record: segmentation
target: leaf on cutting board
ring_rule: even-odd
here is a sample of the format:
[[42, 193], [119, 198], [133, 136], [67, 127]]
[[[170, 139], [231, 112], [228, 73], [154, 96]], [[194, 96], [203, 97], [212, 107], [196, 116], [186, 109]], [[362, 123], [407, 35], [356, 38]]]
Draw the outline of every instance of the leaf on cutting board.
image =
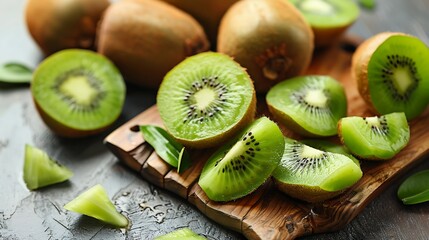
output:
[[30, 83], [32, 78], [33, 72], [33, 70], [25, 65], [19, 63], [11, 62], [9, 63], [5, 63], [4, 65], [0, 66], [0, 82], [7, 83], [14, 83], [18, 84], [23, 83]]
[[155, 150], [159, 157], [165, 161], [172, 166], [176, 168], [179, 173], [185, 170], [190, 167], [191, 163], [189, 155], [182, 144], [178, 143], [171, 135], [162, 128], [157, 126], [149, 125], [140, 125], [140, 131], [143, 135], [143, 137]]
[[420, 203], [424, 202], [429, 201], [429, 184], [428, 186], [429, 178], [429, 170], [425, 170], [416, 173], [407, 178], [400, 186], [397, 193], [398, 198], [400, 198], [404, 204], [408, 205]]

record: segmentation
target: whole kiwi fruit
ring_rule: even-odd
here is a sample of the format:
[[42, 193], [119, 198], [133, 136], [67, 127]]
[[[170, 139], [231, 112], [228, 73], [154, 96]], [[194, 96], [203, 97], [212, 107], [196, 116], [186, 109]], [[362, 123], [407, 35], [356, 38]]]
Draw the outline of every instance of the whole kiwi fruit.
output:
[[74, 48], [93, 49], [97, 25], [104, 11], [110, 4], [108, 0], [70, 0], [66, 1], [48, 0], [28, 0], [26, 4], [25, 13], [26, 24], [30, 34], [45, 55], [49, 55], [60, 50], [70, 48]]
[[231, 56], [239, 63], [248, 70], [249, 74], [254, 81], [255, 88], [257, 92], [267, 92], [271, 86], [282, 80], [301, 74], [309, 66], [312, 56], [314, 45], [314, 38], [312, 30], [302, 15], [292, 4], [287, 1], [269, 0], [262, 1], [258, 0], [243, 0], [236, 3], [227, 11], [222, 19], [218, 34], [217, 51]]
[[113, 61], [120, 70], [126, 81], [142, 86], [150, 88], [157, 88], [161, 82], [165, 74], [176, 65], [187, 57], [209, 49], [209, 43], [203, 29], [197, 21], [188, 14], [162, 1], [146, 0], [124, 0], [113, 4], [107, 9], [99, 28], [97, 44], [98, 48], [98, 52], [106, 56]]

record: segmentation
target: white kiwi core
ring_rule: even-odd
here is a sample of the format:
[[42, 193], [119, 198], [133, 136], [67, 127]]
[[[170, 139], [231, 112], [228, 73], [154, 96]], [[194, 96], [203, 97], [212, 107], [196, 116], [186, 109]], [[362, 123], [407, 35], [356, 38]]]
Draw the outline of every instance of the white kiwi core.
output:
[[403, 94], [407, 92], [408, 88], [413, 84], [412, 76], [408, 68], [398, 68], [393, 70], [394, 71], [393, 78], [393, 83], [399, 93]]
[[309, 12], [314, 14], [325, 15], [329, 15], [335, 12], [335, 11], [334, 7], [325, 1], [323, 0], [304, 0], [300, 6], [303, 11]]
[[61, 93], [69, 97], [75, 101], [76, 103], [84, 105], [89, 105], [97, 95], [98, 93], [96, 89], [89, 83], [87, 78], [84, 76], [74, 76], [66, 79], [61, 85], [59, 89], [60, 89]]
[[317, 107], [326, 107], [327, 101], [328, 99], [321, 89], [312, 89], [308, 91], [305, 96], [304, 99], [308, 104]]
[[215, 101], [216, 97], [216, 93], [211, 89], [207, 88], [203, 88], [194, 94], [194, 97], [196, 101], [197, 108], [201, 110], [202, 110], [208, 107], [211, 103]]
[[304, 146], [302, 150], [301, 157], [306, 157], [311, 158], [317, 156], [323, 155], [324, 152], [314, 148], [308, 146]]
[[380, 122], [378, 118], [379, 117], [366, 117], [365, 119], [367, 123], [371, 125], [371, 126], [380, 127], [381, 127]]

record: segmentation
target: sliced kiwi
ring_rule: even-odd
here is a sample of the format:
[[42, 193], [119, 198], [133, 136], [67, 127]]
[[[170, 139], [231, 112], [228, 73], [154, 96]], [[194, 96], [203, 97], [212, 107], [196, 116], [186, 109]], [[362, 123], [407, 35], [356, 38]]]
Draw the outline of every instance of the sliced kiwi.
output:
[[359, 16], [359, 6], [352, 0], [288, 0], [298, 8], [310, 25], [315, 35], [315, 43], [316, 47], [321, 47], [333, 44]]
[[401, 112], [383, 115], [379, 117], [376, 116], [372, 117], [347, 117], [340, 120], [338, 124], [339, 134], [341, 140], [348, 149], [355, 155], [361, 158], [371, 160], [384, 160], [392, 158], [395, 155], [408, 144], [410, 137], [410, 129], [405, 114]]
[[185, 227], [186, 228], [181, 228], [164, 235], [159, 236], [154, 239], [155, 240], [176, 240], [180, 239], [187, 240], [205, 240], [206, 238], [197, 234], [189, 228]]
[[279, 165], [272, 174], [279, 189], [292, 197], [309, 202], [320, 202], [335, 197], [354, 184], [362, 177], [362, 172], [359, 166], [351, 159], [345, 155], [319, 150], [306, 145], [291, 139], [285, 138], [285, 148], [284, 153]]
[[197, 148], [203, 148], [215, 146], [229, 139], [243, 127], [252, 121], [254, 117], [256, 105], [255, 93], [251, 79], [243, 68], [229, 57], [220, 53], [206, 52], [188, 58], [179, 64], [166, 75], [160, 87], [157, 97], [157, 104], [160, 115], [168, 132], [184, 145]]
[[272, 172], [277, 166], [280, 160], [284, 150], [284, 138], [278, 126], [266, 117], [262, 117], [251, 124], [243, 131], [212, 155], [205, 165], [203, 169], [198, 183], [207, 195], [209, 199], [216, 201], [230, 201], [244, 196], [252, 192], [265, 182]]
[[276, 119], [290, 129], [304, 136], [332, 136], [337, 134], [337, 123], [339, 119], [346, 116], [347, 110], [347, 103], [345, 93], [343, 87], [339, 82], [332, 78], [327, 76], [315, 76], [302, 76], [286, 80], [276, 85], [267, 93], [266, 100], [270, 111]]
[[359, 91], [362, 97], [375, 112], [382, 115], [394, 112], [404, 112], [409, 120], [419, 116], [426, 108], [429, 102], [429, 62], [429, 48], [419, 38], [401, 33], [394, 33], [386, 32], [378, 34], [361, 44], [353, 56], [352, 63], [352, 73], [357, 82]]
[[28, 189], [33, 190], [50, 185], [57, 183], [63, 182], [69, 179], [74, 173], [66, 167], [58, 163], [47, 155], [47, 153], [40, 149], [27, 144], [25, 146], [25, 151], [23, 177], [25, 183]]
[[79, 137], [96, 134], [108, 128], [119, 116], [121, 112], [125, 98], [125, 85], [121, 75], [115, 66], [106, 58], [96, 53], [86, 50], [71, 49], [58, 52], [45, 59], [39, 66], [34, 74], [31, 84], [31, 90], [34, 101], [38, 111], [45, 122], [51, 129], [59, 135], [67, 137]]
[[117, 227], [128, 227], [128, 219], [117, 211], [115, 207], [109, 198], [106, 191], [101, 185], [98, 184], [90, 188], [68, 203], [63, 207], [67, 210], [72, 211], [86, 215], [97, 219]]
[[300, 141], [302, 143], [309, 146], [323, 151], [341, 154], [345, 155], [355, 162], [360, 167], [360, 163], [358, 159], [354, 157], [350, 151], [343, 145], [337, 144], [331, 141], [323, 139], [305, 139]]

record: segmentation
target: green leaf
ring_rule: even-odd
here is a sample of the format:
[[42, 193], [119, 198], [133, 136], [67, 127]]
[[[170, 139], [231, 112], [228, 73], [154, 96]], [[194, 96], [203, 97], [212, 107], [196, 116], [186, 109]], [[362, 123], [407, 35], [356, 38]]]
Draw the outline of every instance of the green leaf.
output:
[[24, 65], [19, 63], [15, 63], [11, 62], [12, 63], [7, 63], [1, 66], [0, 67], [0, 82], [9, 83], [30, 83], [33, 73], [32, 75], [33, 70], [30, 68]]
[[429, 170], [425, 170], [414, 174], [407, 178], [400, 186], [397, 193], [398, 198], [400, 198], [404, 204], [408, 205], [420, 203], [424, 202], [429, 201]]
[[147, 142], [153, 147], [160, 158], [161, 158], [169, 164], [177, 169], [178, 172], [182, 171], [188, 168], [191, 164], [189, 154], [185, 150], [182, 144], [178, 143], [173, 137], [162, 128], [156, 126], [150, 125], [141, 125], [140, 130], [146, 142]]

